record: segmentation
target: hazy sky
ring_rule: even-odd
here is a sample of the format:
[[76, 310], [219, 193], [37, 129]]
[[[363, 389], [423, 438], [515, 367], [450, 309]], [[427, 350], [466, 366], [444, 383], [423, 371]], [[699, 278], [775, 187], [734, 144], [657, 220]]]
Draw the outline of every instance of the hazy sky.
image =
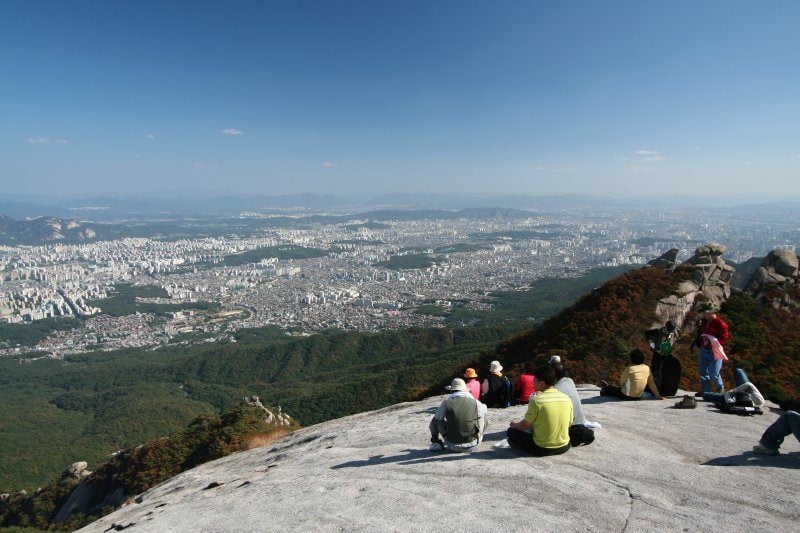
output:
[[659, 194], [672, 193], [800, 197], [800, 1], [462, 1], [411, 0], [315, 1], [6, 1], [0, 2], [0, 188], [5, 194], [128, 194], [149, 191], [209, 190], [245, 194], [404, 192]]

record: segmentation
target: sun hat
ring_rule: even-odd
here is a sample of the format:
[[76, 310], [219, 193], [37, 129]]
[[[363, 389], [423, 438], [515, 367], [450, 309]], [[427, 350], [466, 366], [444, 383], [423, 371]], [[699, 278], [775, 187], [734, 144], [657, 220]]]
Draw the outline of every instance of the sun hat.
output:
[[501, 372], [503, 369], [502, 365], [499, 363], [500, 362], [495, 360], [490, 363], [490, 372]]
[[478, 377], [477, 373], [474, 368], [467, 368], [464, 374], [464, 378], [476, 378]]
[[459, 378], [454, 378], [451, 383], [451, 385], [444, 387], [448, 390], [453, 391], [467, 391], [466, 384], [463, 379]]

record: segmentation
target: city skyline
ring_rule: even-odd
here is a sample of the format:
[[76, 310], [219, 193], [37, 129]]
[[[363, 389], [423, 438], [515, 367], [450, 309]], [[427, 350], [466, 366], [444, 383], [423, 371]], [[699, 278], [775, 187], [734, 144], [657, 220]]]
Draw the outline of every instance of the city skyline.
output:
[[210, 191], [231, 194], [372, 194], [390, 192], [492, 194], [694, 195], [719, 197], [800, 198], [800, 139], [798, 135], [800, 72], [793, 53], [800, 48], [800, 35], [795, 31], [800, 5], [786, 1], [763, 6], [745, 2], [678, 2], [667, 5], [621, 1], [598, 4], [508, 2], [499, 7], [477, 2], [402, 3], [334, 2], [285, 3], [114, 3], [9, 2], [0, 7], [0, 65], [8, 81], [0, 86], [0, 170], [6, 195], [130, 196], [155, 191]]

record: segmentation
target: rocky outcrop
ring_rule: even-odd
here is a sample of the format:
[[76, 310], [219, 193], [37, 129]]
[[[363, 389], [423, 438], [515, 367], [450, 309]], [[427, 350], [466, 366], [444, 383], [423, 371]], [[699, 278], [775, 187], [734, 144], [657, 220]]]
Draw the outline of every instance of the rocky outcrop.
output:
[[[181, 457], [174, 469], [168, 471], [174, 473], [209, 460], [204, 454], [211, 448], [223, 449], [230, 435], [230, 425], [217, 428], [208, 435], [209, 440], [193, 441], [180, 433], [152, 441], [117, 453], [112, 461], [99, 468], [95, 474], [88, 471], [86, 462], [73, 463], [63, 474], [61, 481], [75, 479], [79, 481], [50, 521], [54, 524], [62, 524], [76, 514], [90, 515], [101, 513], [103, 509], [119, 507], [142, 488], [132, 491], [132, 487], [149, 486], [140, 483], [139, 476], [151, 475], [153, 469], [172, 469], [165, 457], [160, 461], [148, 459], [164, 453], [165, 442], [177, 441], [182, 443], [165, 455]], [[246, 413], [251, 418], [254, 410], [261, 413], [268, 435], [274, 434], [282, 436], [298, 425], [279, 407], [269, 410], [256, 395], [241, 398], [240, 405], [248, 409], [234, 409], [230, 413]], [[235, 447], [227, 452], [217, 453], [215, 458], [240, 449]], [[235, 440], [245, 440], [248, 435], [242, 434]]]
[[70, 477], [76, 479], [81, 480], [89, 476], [92, 472], [87, 469], [88, 465], [86, 461], [82, 461], [71, 464], [61, 477]]
[[680, 252], [677, 248], [673, 248], [663, 254], [659, 257], [648, 262], [646, 266], [651, 267], [662, 268], [666, 270], [673, 270], [677, 265], [677, 258]]
[[264, 414], [264, 419], [266, 423], [275, 425], [281, 427], [290, 427], [293, 423], [292, 419], [284, 412], [280, 406], [277, 407], [275, 413], [263, 405], [258, 396], [250, 396], [242, 399], [240, 404], [261, 410]]
[[769, 253], [762, 262], [760, 267], [754, 273], [744, 289], [758, 299], [769, 302], [774, 308], [789, 307], [798, 307], [796, 294], [800, 285], [800, 260], [795, 252], [785, 249], [776, 249]]
[[429, 451], [428, 424], [442, 396], [330, 421], [298, 431], [272, 445], [236, 454], [189, 470], [142, 494], [123, 507], [81, 530], [98, 533], [124, 529], [131, 532], [350, 531], [493, 531], [499, 529], [521, 531], [798, 531], [800, 480], [797, 475], [799, 443], [790, 435], [778, 457], [756, 456], [750, 451], [766, 427], [779, 416], [769, 408], [762, 416], [746, 418], [720, 414], [701, 402], [694, 410], [673, 410], [671, 401], [614, 402], [598, 396], [597, 387], [579, 387], [587, 419], [602, 423], [593, 443], [554, 457], [536, 458], [509, 448], [504, 437], [510, 420], [523, 418], [525, 406], [489, 410], [486, 438], [475, 452], [459, 454]]
[[[731, 289], [731, 281], [735, 272], [735, 268], [728, 264], [722, 257], [726, 249], [724, 245], [712, 243], [697, 248], [693, 256], [679, 266], [687, 270], [689, 279], [680, 282], [676, 292], [660, 300], [657, 305], [655, 312], [661, 322], [660, 327], [670, 319], [678, 327], [682, 326], [688, 313], [691, 311], [697, 300], [709, 302], [716, 307], [720, 307], [722, 303], [730, 297]], [[675, 270], [677, 266], [677, 249], [672, 249], [657, 259], [650, 262], [647, 266]]]

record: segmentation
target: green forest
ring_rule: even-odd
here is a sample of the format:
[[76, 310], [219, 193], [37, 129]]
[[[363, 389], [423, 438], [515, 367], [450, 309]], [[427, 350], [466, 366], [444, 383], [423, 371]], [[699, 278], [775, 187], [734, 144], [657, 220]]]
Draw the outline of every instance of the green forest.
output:
[[0, 450], [0, 492], [36, 488], [75, 461], [87, 460], [94, 469], [113, 452], [180, 429], [196, 416], [218, 414], [248, 395], [258, 395], [268, 404], [281, 406], [292, 417], [306, 425], [415, 398], [439, 380], [451, 376], [454, 368], [491, 350], [502, 340], [530, 326], [529, 315], [544, 317], [568, 306], [576, 295], [619, 273], [617, 269], [602, 269], [573, 280], [540, 280], [528, 291], [496, 294], [497, 320], [489, 320], [490, 312], [474, 326], [452, 326], [434, 329], [415, 328], [394, 332], [372, 333], [346, 333], [333, 331], [305, 338], [290, 337], [275, 327], [239, 330], [235, 335], [236, 343], [162, 347], [157, 350], [137, 349], [70, 355], [63, 361], [36, 361], [20, 363], [16, 358], [0, 358]]
[[265, 259], [276, 258], [280, 260], [299, 259], [304, 259], [322, 257], [329, 255], [327, 251], [316, 248], [303, 247], [294, 245], [280, 245], [278, 246], [270, 246], [259, 248], [242, 253], [225, 256], [223, 263], [226, 266], [239, 266], [251, 263], [257, 263]]
[[102, 313], [117, 317], [137, 313], [150, 313], [161, 317], [168, 313], [188, 309], [212, 311], [213, 312], [219, 311], [220, 307], [218, 303], [212, 302], [190, 302], [178, 304], [163, 304], [143, 302], [137, 298], [169, 298], [169, 294], [161, 287], [154, 285], [135, 285], [122, 283], [115, 285], [113, 293], [106, 299], [88, 301], [89, 305], [100, 307]]
[[405, 255], [396, 255], [392, 256], [387, 260], [376, 263], [375, 266], [387, 268], [393, 270], [401, 270], [424, 269], [433, 265], [437, 261], [433, 258], [424, 254], [409, 254]]

